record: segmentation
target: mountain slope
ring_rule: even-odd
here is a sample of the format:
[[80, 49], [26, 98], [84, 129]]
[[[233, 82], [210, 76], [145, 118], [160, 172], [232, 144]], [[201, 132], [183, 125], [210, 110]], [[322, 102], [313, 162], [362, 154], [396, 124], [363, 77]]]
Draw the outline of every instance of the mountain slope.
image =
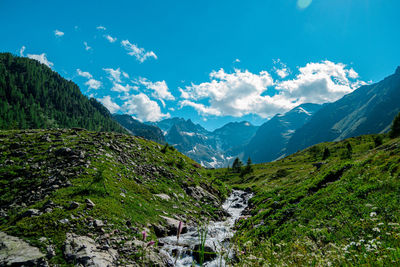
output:
[[232, 122], [225, 125], [213, 131], [212, 134], [216, 140], [218, 148], [225, 152], [226, 154], [231, 155], [236, 155], [242, 152], [244, 148], [254, 136], [256, 132], [259, 127], [255, 126], [250, 123], [246, 121], [240, 122]]
[[322, 108], [302, 127], [294, 133], [288, 144], [288, 153], [292, 153], [296, 151], [317, 143], [326, 141], [341, 140], [346, 138], [365, 134], [386, 132], [389, 128], [392, 121], [395, 116], [400, 110], [400, 68], [399, 66], [394, 74], [375, 84], [363, 86], [333, 103], [327, 104]]
[[162, 144], [165, 143], [165, 139], [162, 130], [156, 126], [144, 124], [139, 121], [132, 118], [132, 116], [124, 114], [124, 115], [117, 114], [113, 114], [113, 118], [133, 135], [142, 137]]
[[79, 127], [91, 130], [104, 131], [127, 132], [118, 123], [113, 120], [111, 115], [105, 107], [94, 99], [89, 99], [81, 93], [79, 87], [74, 83], [63, 78], [51, 69], [35, 60], [19, 57], [15, 57], [8, 53], [0, 53], [0, 129], [13, 129], [17, 128], [21, 129], [32, 128], [64, 128]]
[[250, 157], [255, 163], [258, 163], [272, 161], [280, 157], [285, 154], [285, 148], [289, 140], [295, 131], [306, 123], [312, 116], [316, 112], [321, 108], [321, 105], [313, 104], [303, 104], [289, 111], [283, 115], [279, 114], [275, 116], [270, 120], [260, 126], [258, 130], [247, 146], [245, 147], [244, 158]]
[[[111, 266], [124, 266], [130, 264], [144, 265], [143, 249], [145, 246], [147, 255], [156, 266], [163, 259], [156, 246], [146, 247], [147, 242], [167, 235], [175, 235], [178, 221], [188, 224], [207, 218], [215, 220], [223, 215], [220, 205], [222, 200], [227, 194], [227, 189], [219, 180], [207, 175], [195, 162], [173, 149], [162, 150], [162, 146], [154, 142], [132, 136], [115, 133], [94, 132], [78, 129], [65, 129], [63, 130], [18, 130], [0, 131], [0, 233], [5, 232], [9, 235], [22, 238], [45, 253], [50, 250], [49, 260], [51, 265], [82, 264], [83, 259], [79, 259], [79, 255], [89, 253], [88, 249], [78, 252], [85, 248], [93, 246], [112, 258]], [[146, 243], [143, 242], [141, 231], [146, 231], [149, 236]], [[80, 249], [79, 245], [74, 253], [74, 243], [84, 243]], [[4, 259], [0, 256], [0, 266]]]
[[254, 165], [251, 173], [243, 175], [224, 169], [215, 170], [213, 174], [235, 187], [248, 189], [254, 192], [247, 212], [238, 223], [234, 248], [238, 256], [237, 266], [330, 266], [392, 266], [400, 261], [400, 217], [398, 211], [400, 203], [399, 193], [400, 181], [400, 138], [390, 139], [385, 135], [366, 135], [335, 142], [318, 144], [274, 162]]

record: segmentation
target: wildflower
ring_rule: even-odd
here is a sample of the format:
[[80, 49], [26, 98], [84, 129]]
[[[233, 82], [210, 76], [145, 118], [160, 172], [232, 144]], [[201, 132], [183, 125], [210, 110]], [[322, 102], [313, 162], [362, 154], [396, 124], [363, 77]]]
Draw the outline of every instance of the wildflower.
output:
[[145, 241], [147, 236], [147, 235], [146, 231], [142, 231], [142, 240]]
[[155, 244], [155, 241], [151, 241], [147, 244], [147, 248], [148, 247]]
[[375, 212], [371, 212], [370, 215], [370, 217], [373, 217], [377, 215], [377, 213]]
[[376, 232], [380, 232], [380, 229], [377, 227], [373, 228], [372, 230]]
[[183, 227], [183, 225], [182, 221], [180, 221], [178, 226], [177, 233], [177, 241], [179, 241], [180, 235], [182, 231]]

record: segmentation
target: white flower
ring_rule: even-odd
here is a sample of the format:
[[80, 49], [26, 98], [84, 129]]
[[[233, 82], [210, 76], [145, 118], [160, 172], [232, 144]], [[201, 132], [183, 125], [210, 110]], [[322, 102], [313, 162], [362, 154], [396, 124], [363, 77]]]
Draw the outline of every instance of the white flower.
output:
[[376, 232], [380, 232], [380, 229], [377, 227], [373, 228], [372, 230]]
[[375, 212], [371, 212], [370, 215], [370, 217], [373, 217], [377, 215], [377, 213]]

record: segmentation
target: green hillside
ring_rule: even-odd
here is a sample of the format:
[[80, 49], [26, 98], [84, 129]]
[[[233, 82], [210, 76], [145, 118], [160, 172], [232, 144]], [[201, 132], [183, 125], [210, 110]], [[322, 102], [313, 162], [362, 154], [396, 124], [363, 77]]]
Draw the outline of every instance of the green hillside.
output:
[[74, 83], [65, 79], [45, 65], [31, 59], [20, 57], [16, 57], [9, 53], [0, 53], [0, 129], [31, 129], [64, 128], [81, 127], [89, 130], [104, 131], [111, 131], [127, 133], [118, 123], [113, 120], [109, 111], [101, 104], [93, 98], [89, 99], [82, 94], [78, 86]]
[[238, 266], [291, 266], [296, 265], [307, 266], [311, 265], [324, 266], [334, 265], [367, 266], [389, 266], [400, 261], [400, 139], [390, 139], [385, 135], [367, 135], [336, 142], [319, 144], [275, 162], [255, 165], [252, 173], [244, 175], [234, 174], [231, 170], [221, 169], [215, 172], [216, 176], [237, 187], [250, 189], [256, 193], [251, 200], [247, 216], [239, 221], [234, 244], [239, 258]]
[[[156, 236], [164, 236], [172, 229], [163, 216], [190, 224], [206, 218], [218, 218], [222, 216], [220, 203], [227, 194], [227, 190], [221, 182], [210, 176], [196, 163], [172, 148], [164, 148], [159, 144], [140, 138], [116, 133], [94, 132], [76, 129], [68, 130], [16, 130], [0, 131], [0, 232], [25, 239], [45, 252], [49, 245], [54, 247], [56, 254], [49, 259], [49, 264], [59, 264], [74, 263], [67, 260], [63, 250], [67, 233], [88, 236], [103, 246], [107, 245], [106, 251], [116, 250], [119, 255], [118, 264], [138, 263], [143, 261], [142, 230], [148, 231], [149, 239], [156, 240]], [[157, 247], [151, 249], [147, 252], [157, 255]], [[172, 231], [176, 231], [175, 224]]]

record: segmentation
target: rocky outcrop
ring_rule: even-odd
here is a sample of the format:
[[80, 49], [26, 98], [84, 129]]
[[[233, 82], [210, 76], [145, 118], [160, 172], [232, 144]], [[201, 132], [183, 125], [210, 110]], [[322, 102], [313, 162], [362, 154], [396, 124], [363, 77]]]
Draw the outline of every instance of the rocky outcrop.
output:
[[39, 249], [30, 245], [24, 241], [16, 237], [8, 235], [4, 232], [0, 232], [0, 266], [47, 266], [47, 262], [45, 260], [45, 254], [41, 253]]
[[69, 263], [78, 263], [84, 266], [99, 267], [111, 266], [115, 266], [118, 254], [116, 250], [109, 248], [101, 247], [96, 244], [94, 240], [89, 237], [85, 236], [79, 236], [75, 234], [71, 233], [67, 233], [67, 238], [65, 242], [64, 249], [64, 255], [66, 259]]

